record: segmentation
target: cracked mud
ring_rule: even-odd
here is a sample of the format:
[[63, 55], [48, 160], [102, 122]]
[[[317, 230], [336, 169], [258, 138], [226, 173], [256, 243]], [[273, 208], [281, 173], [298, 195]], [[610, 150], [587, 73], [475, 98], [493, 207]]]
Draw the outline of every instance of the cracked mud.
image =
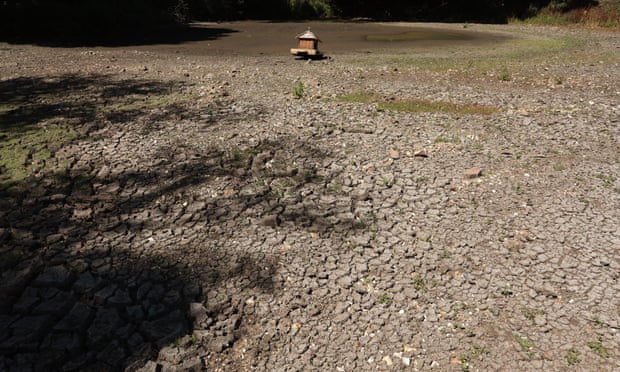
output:
[[[109, 48], [58, 48], [0, 44], [0, 135], [2, 158], [0, 172], [0, 370], [282, 371], [469, 370], [620, 370], [620, 140], [620, 35], [608, 32], [515, 26], [468, 25], [468, 31], [501, 35], [488, 44], [404, 45], [385, 49], [361, 45], [326, 51], [329, 59], [305, 62], [280, 53], [229, 55], [200, 43]], [[467, 104], [493, 109], [473, 114]], [[436, 27], [464, 30], [462, 25], [430, 25]], [[304, 91], [292, 94], [300, 81]], [[251, 27], [245, 22], [226, 27]], [[300, 24], [289, 25], [292, 36]]]

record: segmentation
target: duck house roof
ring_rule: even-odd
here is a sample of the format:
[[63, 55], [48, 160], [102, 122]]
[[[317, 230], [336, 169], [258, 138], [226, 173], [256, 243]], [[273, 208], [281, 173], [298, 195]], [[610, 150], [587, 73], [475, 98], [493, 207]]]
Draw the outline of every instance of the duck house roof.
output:
[[308, 30], [296, 36], [297, 39], [318, 40], [319, 42], [320, 40], [312, 31]]

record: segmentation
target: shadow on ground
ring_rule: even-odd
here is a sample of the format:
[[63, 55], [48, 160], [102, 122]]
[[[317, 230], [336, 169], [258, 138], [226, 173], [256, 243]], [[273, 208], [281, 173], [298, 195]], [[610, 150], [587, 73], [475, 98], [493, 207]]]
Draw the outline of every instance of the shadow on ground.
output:
[[[0, 82], [0, 137], [3, 161], [0, 165], [0, 329], [0, 370], [114, 370], [139, 368], [162, 352], [184, 369], [203, 366], [198, 348], [217, 353], [232, 346], [243, 332], [244, 317], [254, 312], [233, 298], [262, 293], [277, 294], [282, 283], [277, 279], [278, 257], [251, 247], [237, 248], [235, 238], [244, 228], [261, 236], [259, 230], [303, 228], [326, 235], [355, 233], [357, 228], [366, 229], [367, 223], [350, 213], [349, 198], [304, 199], [303, 195], [322, 194], [331, 182], [317, 175], [315, 166], [329, 154], [294, 136], [286, 136], [277, 141], [262, 141], [248, 148], [207, 146], [196, 148], [179, 143], [153, 145], [146, 154], [120, 142], [119, 135], [145, 136], [152, 130], [183, 131], [182, 123], [190, 123], [204, 130], [219, 122], [233, 123], [238, 119], [225, 102], [209, 104], [197, 112], [193, 91], [186, 83], [139, 80], [117, 80], [105, 75], [64, 75], [46, 78], [21, 78]], [[175, 354], [170, 345], [184, 344], [194, 354]]]
[[49, 47], [122, 47], [148, 45], [173, 44], [180, 44], [188, 42], [207, 41], [219, 40], [239, 31], [230, 28], [214, 27], [202, 24], [200, 25], [176, 26], [171, 26], [163, 28], [156, 28], [149, 30], [138, 30], [131, 33], [128, 32], [116, 35], [107, 35], [99, 36], [95, 35], [85, 36], [78, 36], [79, 33], [73, 33], [67, 36], [51, 36], [44, 33], [38, 34], [34, 36], [21, 35], [15, 36], [6, 36], [0, 40], [13, 44], [30, 44]]
[[[0, 191], [0, 330], [0, 370], [114, 370], [137, 367], [157, 355], [161, 348], [176, 342], [199, 327], [208, 328], [227, 308], [225, 299], [206, 299], [208, 290], [234, 278], [244, 278], [247, 285], [259, 291], [277, 291], [271, 278], [277, 263], [267, 257], [258, 258], [250, 254], [231, 256], [208, 244], [210, 237], [193, 234], [189, 239], [176, 239], [173, 228], [183, 226], [189, 231], [195, 223], [216, 224], [215, 212], [204, 206], [193, 210], [192, 221], [178, 222], [176, 204], [161, 202], [166, 198], [171, 200], [188, 188], [208, 181], [212, 162], [200, 156], [184, 162], [175, 162], [172, 158], [144, 168], [121, 169], [106, 173], [100, 171], [108, 160], [89, 153], [69, 153], [64, 160], [57, 152], [72, 144], [104, 141], [117, 125], [128, 131], [127, 123], [148, 117], [156, 110], [159, 120], [165, 120], [161, 108], [166, 108], [167, 118], [175, 118], [182, 109], [176, 99], [150, 102], [148, 97], [174, 96], [183, 87], [179, 84], [127, 80], [117, 81], [105, 76], [60, 76], [47, 79], [14, 79], [0, 84], [0, 124], [3, 158], [10, 154], [17, 161], [3, 164]], [[217, 338], [208, 334], [194, 342], [221, 348], [233, 343], [239, 320], [229, 328], [219, 328]], [[55, 125], [71, 135], [46, 136]], [[33, 157], [41, 162], [33, 171]], [[200, 256], [200, 266], [193, 260]]]

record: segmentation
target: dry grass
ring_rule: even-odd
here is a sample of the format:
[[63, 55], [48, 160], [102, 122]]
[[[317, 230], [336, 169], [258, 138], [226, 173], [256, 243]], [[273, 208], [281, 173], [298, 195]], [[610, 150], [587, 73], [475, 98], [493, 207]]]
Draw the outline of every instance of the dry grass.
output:
[[498, 108], [472, 103], [464, 103], [464, 104], [441, 101], [434, 101], [423, 99], [410, 98], [386, 100], [376, 93], [356, 92], [338, 97], [340, 101], [355, 103], [377, 103], [377, 110], [388, 110], [392, 111], [417, 112], [447, 113], [473, 115], [489, 115], [498, 112]]

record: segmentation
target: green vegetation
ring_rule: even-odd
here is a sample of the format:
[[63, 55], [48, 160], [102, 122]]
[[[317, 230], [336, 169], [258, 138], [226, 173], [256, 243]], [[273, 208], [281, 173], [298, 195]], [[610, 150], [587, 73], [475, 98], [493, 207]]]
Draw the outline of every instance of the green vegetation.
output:
[[298, 81], [293, 90], [293, 96], [298, 99], [303, 98], [305, 94], [304, 87], [303, 83], [300, 81]]
[[471, 353], [476, 356], [480, 356], [490, 354], [490, 350], [487, 348], [475, 344], [473, 345], [472, 346]]
[[387, 176], [383, 176], [381, 180], [381, 184], [385, 187], [391, 187], [394, 183], [394, 178], [389, 177]]
[[499, 78], [501, 81], [505, 81], [507, 82], [512, 80], [512, 76], [511, 75], [506, 67], [505, 66], [502, 70], [500, 75]]
[[459, 104], [448, 102], [442, 102], [419, 99], [401, 99], [387, 100], [383, 99], [378, 95], [374, 93], [356, 92], [338, 97], [340, 101], [352, 103], [376, 103], [378, 110], [405, 111], [406, 112], [434, 112], [475, 115], [489, 115], [498, 112], [498, 108], [476, 104]]
[[545, 314], [545, 311], [541, 309], [536, 309], [523, 307], [522, 310], [523, 315], [529, 320], [533, 322], [535, 321], [536, 316], [541, 316]]
[[76, 137], [77, 133], [71, 128], [62, 124], [51, 124], [47, 125], [34, 125], [25, 127], [7, 126], [0, 126], [0, 189], [14, 183], [18, 183], [44, 168], [46, 160], [54, 156], [54, 149]]
[[381, 305], [390, 305], [392, 301], [392, 298], [386, 294], [380, 294], [377, 299], [377, 303]]
[[533, 356], [534, 345], [530, 340], [517, 334], [514, 334], [514, 338], [516, 342], [520, 345], [521, 350], [529, 357]]
[[278, 178], [271, 182], [270, 187], [271, 191], [276, 198], [281, 198], [291, 196], [295, 194], [295, 188], [297, 187], [297, 183], [293, 179], [288, 177]]
[[468, 303], [462, 303], [462, 304], [454, 306], [451, 307], [451, 311], [457, 312], [470, 310], [475, 309], [475, 306], [467, 304]]
[[518, 194], [522, 194], [523, 192], [523, 188], [521, 184], [520, 183], [516, 183], [513, 187], [514, 191]]
[[415, 275], [413, 279], [413, 287], [418, 290], [425, 292], [428, 291], [428, 284], [426, 280], [419, 275]]
[[64, 146], [78, 138], [84, 138], [104, 120], [116, 124], [123, 125], [131, 119], [140, 116], [145, 117], [158, 110], [169, 110], [172, 115], [180, 110], [183, 104], [196, 97], [181, 86], [173, 83], [165, 83], [131, 80], [116, 80], [108, 76], [91, 74], [92, 75], [61, 75], [42, 78], [17, 78], [3, 81], [0, 85], [0, 189], [18, 188], [29, 178], [51, 172], [57, 172], [65, 166], [64, 159], [57, 157], [57, 153]]
[[460, 364], [462, 371], [470, 371], [470, 362], [475, 359], [482, 359], [486, 355], [490, 354], [490, 350], [482, 346], [477, 345], [473, 344], [468, 352], [462, 353], [456, 358]]
[[460, 354], [457, 359], [461, 364], [461, 367], [462, 371], [466, 372], [469, 371], [469, 366], [468, 362], [469, 358], [468, 355], [464, 354]]
[[596, 177], [597, 178], [603, 182], [603, 186], [608, 187], [612, 187], [614, 183], [616, 180], [616, 178], [612, 176], [601, 174], [597, 174]]
[[[210, 20], [261, 19], [275, 20], [292, 19], [324, 19], [366, 17], [378, 20], [414, 20], [423, 21], [460, 20], [465, 22], [463, 28], [469, 28], [468, 21], [500, 23], [510, 22], [552, 25], [582, 25], [588, 27], [618, 28], [620, 24], [620, 4], [615, 0], [580, 0], [522, 1], [500, 2], [493, 0], [470, 0], [465, 7], [461, 1], [449, 0], [438, 3], [432, 0], [373, 2], [358, 0], [270, 0], [259, 1], [227, 0], [135, 0], [124, 2], [101, 0], [68, 1], [64, 0], [49, 0], [45, 1], [0, 1], [0, 34], [16, 36], [32, 35], [36, 36], [69, 38], [92, 42], [93, 38], [118, 37], [140, 34], [145, 35], [151, 30], [164, 26], [183, 25], [192, 20]], [[403, 40], [429, 39], [456, 40], [465, 37], [456, 33], [404, 33], [370, 35], [369, 40], [396, 42]]]
[[593, 341], [587, 342], [587, 346], [597, 355], [602, 358], [608, 358], [609, 356], [609, 352], [607, 348], [603, 345], [601, 341], [601, 337], [600, 336], [598, 341]]
[[326, 185], [326, 191], [330, 193], [338, 193], [342, 192], [343, 188], [343, 183], [333, 181]]
[[[508, 284], [500, 288], [500, 294], [504, 295], [505, 296], [510, 296], [514, 293], [513, 292], [510, 285]], [[500, 239], [503, 240], [503, 238]]]
[[572, 348], [567, 351], [567, 353], [565, 357], [568, 365], [571, 366], [577, 364], [582, 360], [578, 357], [580, 357], [580, 353], [577, 349], [573, 348]]
[[195, 346], [199, 346], [201, 343], [200, 339], [194, 334], [191, 335], [191, 340], [190, 340], [192, 345]]
[[561, 26], [572, 25], [578, 25], [586, 27], [616, 28], [620, 28], [620, 3], [613, 0], [602, 0], [598, 2], [598, 6], [588, 5], [588, 2], [581, 2], [582, 6], [570, 7], [574, 3], [580, 5], [578, 1], [562, 0], [554, 0], [549, 2], [546, 6], [541, 8], [531, 5], [528, 10], [528, 15], [520, 19], [515, 17], [510, 18], [510, 23], [520, 23]]

